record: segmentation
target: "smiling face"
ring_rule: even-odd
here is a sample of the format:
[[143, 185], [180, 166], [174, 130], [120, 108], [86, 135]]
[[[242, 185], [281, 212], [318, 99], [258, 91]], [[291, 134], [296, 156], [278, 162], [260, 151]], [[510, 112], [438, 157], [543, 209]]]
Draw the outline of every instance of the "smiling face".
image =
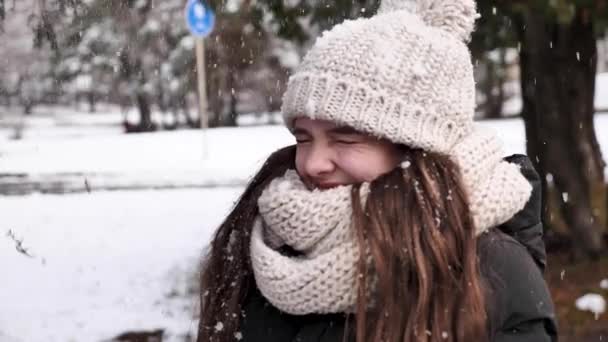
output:
[[402, 154], [396, 145], [387, 140], [381, 139], [356, 131], [350, 127], [338, 126], [334, 122], [305, 118], [297, 118], [294, 123], [293, 133], [297, 141], [296, 160], [296, 170], [309, 189], [326, 189], [338, 186], [370, 181], [391, 170], [399, 164]]

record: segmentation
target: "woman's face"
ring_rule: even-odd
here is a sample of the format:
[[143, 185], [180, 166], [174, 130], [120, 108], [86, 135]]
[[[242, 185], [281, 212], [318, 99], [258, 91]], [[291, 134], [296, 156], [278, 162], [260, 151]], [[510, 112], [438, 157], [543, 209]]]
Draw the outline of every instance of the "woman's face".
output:
[[296, 160], [296, 170], [309, 189], [324, 189], [366, 181], [370, 181], [391, 170], [399, 164], [402, 154], [394, 143], [355, 131], [351, 127], [338, 126], [333, 122], [322, 120], [315, 120], [307, 118], [296, 118], [293, 133], [297, 141]]

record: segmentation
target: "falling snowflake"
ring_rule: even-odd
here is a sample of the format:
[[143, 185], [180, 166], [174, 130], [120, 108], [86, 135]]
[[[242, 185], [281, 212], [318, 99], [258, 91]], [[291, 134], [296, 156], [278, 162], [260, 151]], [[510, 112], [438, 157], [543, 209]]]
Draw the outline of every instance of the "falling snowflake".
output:
[[224, 328], [224, 326], [222, 322], [218, 322], [215, 326], [215, 328], [214, 326], [215, 331], [219, 332], [223, 330]]
[[400, 164], [400, 165], [402, 169], [406, 169], [410, 167], [411, 166], [411, 162], [408, 160], [405, 161]]

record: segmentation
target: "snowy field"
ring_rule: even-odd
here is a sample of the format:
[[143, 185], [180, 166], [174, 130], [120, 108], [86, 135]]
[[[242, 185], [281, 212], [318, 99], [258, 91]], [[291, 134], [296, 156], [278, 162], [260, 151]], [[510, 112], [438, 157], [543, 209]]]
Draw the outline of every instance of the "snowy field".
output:
[[[240, 189], [217, 188], [203, 190], [123, 191], [74, 194], [68, 195], [39, 195], [0, 197], [0, 211], [2, 215], [0, 247], [0, 268], [3, 274], [0, 300], [0, 341], [46, 342], [93, 341], [107, 340], [125, 331], [166, 329], [167, 341], [183, 341], [184, 334], [196, 332], [195, 310], [196, 298], [188, 290], [195, 284], [196, 266], [203, 246], [226, 213]], [[17, 253], [14, 241], [4, 236], [9, 230], [23, 241], [23, 246], [32, 257]]]
[[123, 189], [210, 186], [232, 186], [244, 184], [252, 172], [268, 154], [280, 147], [293, 143], [293, 139], [286, 129], [279, 126], [253, 127], [234, 129], [210, 129], [204, 134], [197, 130], [182, 130], [171, 132], [126, 135], [122, 133], [120, 113], [114, 112], [85, 115], [93, 119], [94, 125], [82, 118], [84, 114], [68, 110], [64, 111], [42, 110], [26, 122], [22, 140], [10, 140], [14, 132], [10, 124], [0, 125], [0, 176], [0, 187], [10, 181], [21, 184], [25, 181], [52, 192], [54, 187], [60, 186], [66, 191], [84, 191], [86, 181], [91, 189]]
[[[58, 182], [76, 191], [85, 189], [85, 180], [92, 191], [59, 195], [34, 193], [23, 196], [0, 196], [0, 269], [3, 275], [0, 302], [0, 342], [95, 341], [107, 340], [125, 331], [166, 329], [167, 341], [183, 341], [187, 333], [193, 334], [196, 328], [196, 297], [188, 290], [195, 282], [197, 263], [203, 247], [242, 189], [243, 185], [270, 152], [294, 140], [281, 126], [261, 126], [233, 129], [212, 129], [203, 135], [198, 131], [184, 131], [131, 135], [122, 134], [119, 125], [120, 115], [114, 112], [89, 115], [67, 110], [51, 113], [39, 113], [27, 122], [23, 140], [11, 140], [12, 126], [0, 123], [0, 175], [24, 175], [43, 184]], [[523, 123], [518, 119], [482, 122], [502, 136], [507, 154], [524, 153], [525, 147]], [[596, 128], [604, 154], [608, 157], [608, 115], [596, 115]], [[18, 252], [16, 241], [20, 241], [30, 257]], [[131, 190], [148, 186], [158, 190]]]
[[[22, 140], [11, 140], [12, 128], [8, 125], [0, 125], [0, 176], [0, 193], [11, 193], [10, 189], [17, 186], [23, 189], [23, 184], [27, 184], [34, 190], [45, 192], [72, 192], [108, 189], [178, 188], [237, 186], [245, 184], [251, 174], [271, 152], [294, 141], [293, 137], [282, 126], [255, 126], [239, 128], [223, 128], [209, 130], [204, 134], [196, 130], [183, 130], [171, 132], [127, 135], [123, 134], [119, 125], [121, 114], [113, 113], [88, 115], [97, 125], [85, 124], [82, 113], [69, 112], [63, 113], [40, 113], [26, 123]], [[481, 124], [494, 129], [504, 141], [506, 153], [525, 153], [524, 125], [520, 119], [485, 121]], [[608, 115], [596, 115], [597, 136], [608, 157]]]

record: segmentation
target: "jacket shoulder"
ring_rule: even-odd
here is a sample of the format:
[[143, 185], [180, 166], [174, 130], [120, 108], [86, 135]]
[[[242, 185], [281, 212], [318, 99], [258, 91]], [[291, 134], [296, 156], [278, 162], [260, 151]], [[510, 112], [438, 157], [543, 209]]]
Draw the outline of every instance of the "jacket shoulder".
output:
[[508, 221], [498, 227], [501, 231], [513, 237], [519, 242], [524, 245], [542, 271], [546, 265], [546, 258], [545, 245], [543, 239], [542, 208], [542, 182], [530, 159], [526, 155], [515, 154], [505, 158], [505, 161], [514, 164], [518, 166], [522, 175], [528, 180], [533, 189], [530, 197], [524, 208]]
[[487, 284], [488, 309], [490, 322], [490, 329], [494, 336], [493, 341], [555, 341], [557, 332], [554, 306], [547, 285], [539, 268], [525, 247], [512, 237], [498, 230], [494, 229], [480, 237], [479, 244], [479, 253], [481, 272]]

